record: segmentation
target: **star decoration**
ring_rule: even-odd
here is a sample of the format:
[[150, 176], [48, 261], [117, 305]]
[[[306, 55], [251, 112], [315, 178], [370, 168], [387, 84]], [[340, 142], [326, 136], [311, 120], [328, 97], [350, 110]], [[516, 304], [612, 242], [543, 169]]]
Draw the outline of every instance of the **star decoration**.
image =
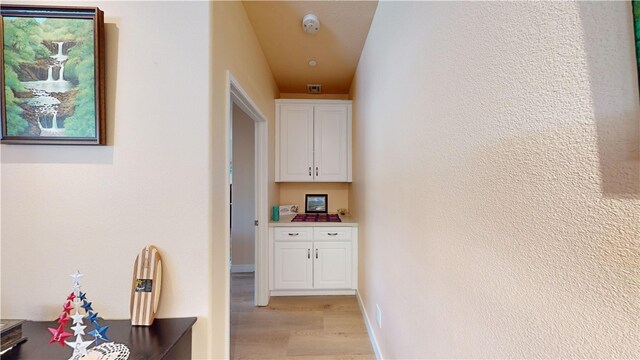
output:
[[67, 298], [68, 301], [72, 301], [76, 302], [73, 300], [77, 297], [76, 296], [74, 292], [71, 292], [69, 296]]
[[80, 297], [78, 298], [82, 301], [85, 301], [86, 299], [86, 291], [85, 293], [81, 292], [80, 292], [78, 297]]
[[73, 319], [73, 324], [77, 324], [78, 323], [82, 324], [82, 319], [86, 316], [82, 314], [80, 314], [76, 309], [76, 313], [70, 317]]
[[84, 275], [79, 272], [79, 270], [77, 270], [75, 274], [68, 275], [73, 278], [73, 282], [75, 283], [79, 283], [79, 279]]
[[110, 341], [112, 341], [107, 337], [106, 332], [109, 327], [108, 325], [103, 327], [101, 327], [97, 325], [95, 325], [95, 329], [89, 332], [89, 336], [90, 335], [95, 337], [96, 344], [98, 344], [100, 339], [101, 340], [105, 342]]
[[49, 344], [56, 342], [58, 342], [62, 348], [63, 347], [64, 347], [65, 342], [64, 342], [66, 338], [67, 338], [73, 335], [69, 333], [64, 330], [64, 326], [60, 325], [57, 329], [52, 328], [48, 328], [48, 329], [52, 335], [52, 337], [49, 342]]
[[94, 341], [83, 341], [83, 338], [79, 335], [78, 334], [75, 341], [67, 341], [65, 342], [66, 344], [74, 349], [73, 355], [71, 356], [76, 356], [77, 354], [84, 355], [82, 356], [87, 355], [87, 347]]
[[86, 318], [90, 321], [89, 322], [97, 324], [97, 320], [98, 314], [97, 312], [90, 312], [88, 317]]
[[70, 318], [69, 318], [66, 312], [62, 312], [57, 320], [57, 321], [62, 327], [66, 327], [67, 323], [72, 319]]
[[80, 291], [80, 287], [81, 287], [78, 282], [74, 282], [72, 286], [73, 292], [75, 293]]
[[85, 310], [85, 311], [89, 312], [93, 310], [91, 306], [92, 304], [92, 303], [85, 300], [84, 301], [82, 306]]
[[76, 326], [71, 327], [71, 330], [73, 330], [75, 336], [81, 335], [85, 335], [84, 329], [88, 326], [84, 326], [79, 323], [77, 324], [74, 325]]
[[71, 301], [66, 301], [64, 305], [63, 306], [63, 312], [69, 315], [71, 311], [73, 308]]

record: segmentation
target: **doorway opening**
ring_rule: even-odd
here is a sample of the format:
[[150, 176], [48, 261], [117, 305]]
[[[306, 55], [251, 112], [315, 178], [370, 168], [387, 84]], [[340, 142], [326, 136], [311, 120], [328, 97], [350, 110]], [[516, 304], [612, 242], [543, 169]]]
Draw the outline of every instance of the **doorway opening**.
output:
[[[231, 266], [231, 271], [237, 271], [254, 270], [254, 306], [264, 306], [268, 304], [268, 285], [267, 281], [268, 271], [267, 245], [268, 225], [268, 126], [266, 118], [230, 72], [228, 72], [228, 97], [227, 128], [229, 132], [228, 144], [229, 162], [229, 173], [228, 182], [231, 199], [238, 198], [238, 184], [237, 164], [233, 163], [233, 142], [240, 143], [240, 147], [246, 145], [239, 139], [234, 139], [233, 129], [234, 113], [239, 113], [246, 128], [253, 128], [253, 133], [244, 131], [244, 141], [252, 143], [253, 147], [252, 154], [241, 155], [245, 162], [250, 162], [244, 165], [243, 173], [247, 168], [254, 171], [248, 175], [254, 178], [249, 180], [253, 189], [253, 196], [247, 197], [243, 196], [245, 203], [242, 207], [253, 216], [243, 215], [244, 222], [249, 221], [249, 225], [243, 224], [245, 234], [253, 233], [253, 253], [253, 266], [242, 262], [247, 260], [239, 260], [238, 266], [234, 268], [233, 259], [230, 251], [227, 255]], [[230, 218], [230, 224], [226, 239], [229, 250], [236, 245], [231, 243], [231, 226], [236, 224], [232, 215], [232, 208], [241, 204], [234, 203], [229, 206]], [[234, 247], [239, 251], [240, 244]], [[250, 254], [243, 259], [251, 258]], [[235, 174], [231, 175], [232, 167]], [[230, 278], [226, 280], [230, 285]], [[235, 216], [241, 216], [237, 212]]]
[[233, 102], [231, 115], [232, 121], [230, 138], [231, 146], [230, 177], [230, 236], [231, 274], [246, 273], [255, 273], [255, 249], [256, 227], [255, 223], [256, 218], [255, 211], [256, 206], [255, 195], [255, 130], [254, 121]]

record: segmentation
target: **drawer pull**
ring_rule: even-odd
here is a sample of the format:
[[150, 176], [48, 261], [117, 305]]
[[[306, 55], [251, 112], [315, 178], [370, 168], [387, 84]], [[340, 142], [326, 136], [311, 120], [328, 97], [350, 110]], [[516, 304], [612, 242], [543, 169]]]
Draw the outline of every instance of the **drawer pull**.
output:
[[311, 258], [310, 255], [310, 249], [306, 249], [308, 250], [307, 255], [309, 260]]
[[315, 252], [315, 258], [318, 259], [318, 250], [316, 247]]
[[300, 234], [296, 232], [297, 233], [288, 233], [289, 236], [297, 236]]
[[336, 236], [339, 234], [336, 232], [334, 233], [328, 233], [329, 236]]

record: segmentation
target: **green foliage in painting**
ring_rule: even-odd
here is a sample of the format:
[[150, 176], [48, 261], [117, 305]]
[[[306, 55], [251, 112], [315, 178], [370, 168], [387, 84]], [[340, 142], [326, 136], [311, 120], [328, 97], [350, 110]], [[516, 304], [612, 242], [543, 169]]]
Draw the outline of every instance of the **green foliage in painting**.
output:
[[67, 79], [75, 82], [82, 83], [84, 79], [93, 81], [94, 76], [93, 39], [90, 40], [83, 42], [70, 49], [69, 56], [70, 57], [65, 66], [65, 75]]
[[67, 42], [72, 41], [84, 41], [93, 36], [93, 26], [91, 20], [83, 19], [54, 19], [48, 19], [42, 23], [43, 37], [44, 40], [57, 41], [63, 41]]
[[35, 59], [49, 57], [49, 51], [42, 43], [43, 32], [36, 20], [31, 18], [4, 18], [4, 41], [5, 63], [11, 66], [21, 63], [34, 61]]
[[65, 135], [73, 137], [92, 137], [96, 136], [95, 119], [96, 119], [95, 106], [95, 66], [93, 53], [94, 51], [94, 36], [92, 23], [88, 21], [75, 21], [73, 24], [73, 26], [64, 27], [78, 44], [71, 48], [69, 52], [69, 59], [66, 64], [65, 69], [65, 76], [71, 81], [78, 83], [78, 91], [75, 101], [75, 113], [65, 121]]
[[21, 100], [14, 96], [14, 92], [22, 92], [26, 91], [18, 78], [17, 71], [21, 63], [26, 63], [35, 61], [36, 59], [48, 56], [49, 51], [42, 43], [41, 37], [42, 32], [36, 20], [27, 18], [4, 18], [4, 36], [5, 88], [5, 98], [7, 122], [7, 134], [13, 136], [23, 134], [28, 127], [27, 121], [23, 119], [21, 115], [23, 111], [20, 106]]
[[92, 137], [96, 136], [95, 121], [95, 117], [94, 88], [86, 86], [82, 86], [78, 92], [75, 103], [75, 111], [74, 115], [66, 119], [65, 124], [65, 132], [66, 136], [77, 137]]
[[28, 127], [28, 123], [21, 116], [23, 111], [17, 103], [13, 93], [7, 86], [6, 89], [6, 102], [7, 130], [7, 134], [11, 136], [15, 136], [23, 134]]

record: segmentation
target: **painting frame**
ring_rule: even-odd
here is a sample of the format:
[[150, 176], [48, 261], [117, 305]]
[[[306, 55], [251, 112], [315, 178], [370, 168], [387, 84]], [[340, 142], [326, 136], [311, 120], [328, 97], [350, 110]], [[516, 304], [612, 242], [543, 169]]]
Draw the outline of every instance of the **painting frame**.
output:
[[328, 213], [328, 194], [305, 194], [305, 213]]
[[[84, 145], [107, 145], [105, 89], [104, 14], [98, 7], [4, 5], [0, 6], [0, 114], [0, 144]], [[25, 56], [14, 54], [26, 48], [31, 57], [24, 61]], [[21, 41], [22, 47], [14, 46]], [[50, 38], [59, 35], [60, 39]], [[48, 50], [49, 56], [43, 55]]]
[[634, 32], [634, 40], [635, 48], [636, 62], [637, 78], [640, 85], [640, 0], [631, 0], [632, 11]]

